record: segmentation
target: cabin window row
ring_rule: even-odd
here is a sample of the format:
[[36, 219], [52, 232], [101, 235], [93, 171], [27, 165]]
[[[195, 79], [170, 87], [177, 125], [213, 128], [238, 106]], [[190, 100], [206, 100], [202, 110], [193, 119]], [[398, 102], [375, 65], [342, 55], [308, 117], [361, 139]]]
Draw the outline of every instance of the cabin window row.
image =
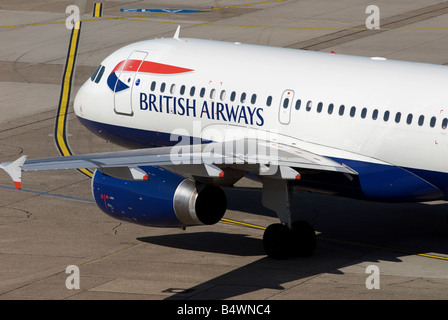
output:
[[[368, 118], [368, 108], [358, 108], [355, 106], [348, 108], [344, 105], [340, 105], [336, 107], [333, 103], [328, 104], [325, 111], [324, 108], [324, 104], [321, 102], [319, 102], [316, 107], [316, 112], [319, 113], [326, 112], [331, 115], [331, 114], [336, 113], [340, 116], [342, 116], [346, 113], [348, 113], [350, 117], [355, 117], [359, 109], [360, 110], [360, 117], [363, 119]], [[413, 123], [414, 119], [414, 115], [411, 113], [404, 115], [400, 112], [398, 112], [391, 116], [391, 112], [387, 110], [380, 115], [380, 111], [374, 108], [370, 116], [372, 120], [382, 119], [384, 122], [388, 122], [390, 120], [399, 123], [403, 120], [409, 125]], [[418, 126], [423, 126], [425, 122], [425, 115], [421, 115], [416, 119]], [[434, 116], [429, 119], [429, 126], [433, 128], [436, 126], [437, 121], [437, 117]], [[313, 106], [313, 102], [309, 100], [306, 104], [305, 109], [308, 112], [312, 110]], [[448, 125], [448, 118], [443, 118], [441, 125], [442, 129], [446, 129]], [[302, 103], [301, 99], [297, 99], [295, 105], [295, 109], [300, 110]]]
[[[184, 85], [179, 86], [179, 94], [184, 95], [188, 94], [189, 96], [193, 97], [199, 92], [199, 97], [204, 98], [216, 99], [217, 98], [222, 101], [226, 99], [228, 91], [224, 90], [219, 90], [212, 88], [207, 94], [207, 89], [203, 87], [199, 90], [194, 86], [188, 88]], [[231, 91], [228, 97], [231, 102], [237, 102], [244, 103], [249, 102], [254, 105], [257, 101], [257, 94], [248, 95], [245, 91], [238, 95], [236, 91]], [[159, 89], [162, 94], [168, 90], [170, 94], [175, 94], [177, 89], [177, 84], [172, 84], [168, 87], [166, 83], [162, 82]], [[155, 91], [157, 87], [157, 82], [152, 80], [150, 87], [150, 91]], [[272, 96], [268, 96], [266, 100], [266, 105], [271, 107], [272, 101]]]
[[[207, 98], [214, 99], [218, 97], [222, 101], [226, 99], [227, 91], [223, 90], [218, 91], [217, 89], [211, 89], [207, 95], [206, 88], [202, 87], [199, 91], [199, 96], [202, 98]], [[188, 94], [193, 98], [197, 92], [195, 86], [193, 86], [188, 89], [185, 85], [181, 85], [179, 89], [179, 94], [182, 95]], [[244, 103], [247, 101], [247, 94], [244, 92], [237, 97], [237, 93], [233, 90], [230, 94], [230, 101], [234, 102], [234, 101], [238, 100], [239, 102]], [[168, 91], [172, 94], [175, 94], [177, 88], [176, 84], [171, 84]], [[161, 82], [160, 88], [160, 92], [164, 93], [166, 90], [166, 84]], [[251, 104], [255, 104], [257, 99], [257, 95], [253, 94], [250, 99]], [[153, 81], [150, 87], [151, 91], [155, 91], [157, 85], [156, 81]]]

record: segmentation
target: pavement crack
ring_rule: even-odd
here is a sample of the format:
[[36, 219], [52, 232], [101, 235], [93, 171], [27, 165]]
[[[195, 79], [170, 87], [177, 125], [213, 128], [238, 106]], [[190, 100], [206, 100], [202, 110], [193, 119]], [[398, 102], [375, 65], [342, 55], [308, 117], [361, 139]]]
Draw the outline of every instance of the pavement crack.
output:
[[30, 212], [24, 209], [17, 208], [11, 207], [7, 207], [11, 209], [20, 211], [25, 213], [28, 219], [29, 218], [33, 215], [31, 212]]
[[122, 225], [121, 221], [119, 224], [112, 228], [112, 231], [114, 231], [114, 235], [116, 235], [118, 232], [117, 228], [121, 226]]
[[[28, 221], [30, 218], [35, 219], [36, 219], [31, 212], [24, 209], [17, 208], [8, 206], [1, 206], [0, 209], [7, 209], [19, 211], [25, 213], [26, 217], [26, 218], [18, 216], [17, 217], [14, 213], [11, 217], [11, 215], [3, 216], [1, 217], [10, 218], [16, 218], [12, 220], [10, 219], [8, 219], [6, 223], [2, 223], [1, 225], [7, 225], [13, 223], [22, 223]], [[16, 220], [18, 218], [21, 220]]]

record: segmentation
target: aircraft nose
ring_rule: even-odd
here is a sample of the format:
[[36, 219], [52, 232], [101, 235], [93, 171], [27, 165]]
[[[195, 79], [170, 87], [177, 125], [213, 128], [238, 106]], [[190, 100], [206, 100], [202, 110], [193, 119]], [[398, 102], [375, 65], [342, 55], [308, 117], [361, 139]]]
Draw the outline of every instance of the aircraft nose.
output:
[[83, 117], [84, 116], [84, 112], [83, 107], [85, 107], [86, 99], [86, 88], [85, 90], [86, 84], [84, 84], [79, 90], [75, 96], [74, 105], [73, 104], [75, 114], [79, 117]]

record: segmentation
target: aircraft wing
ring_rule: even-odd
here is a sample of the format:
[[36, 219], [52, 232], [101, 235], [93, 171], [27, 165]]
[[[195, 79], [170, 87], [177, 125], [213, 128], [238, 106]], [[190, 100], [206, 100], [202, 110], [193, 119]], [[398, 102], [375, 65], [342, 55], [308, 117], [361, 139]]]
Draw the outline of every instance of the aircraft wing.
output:
[[356, 175], [355, 171], [344, 165], [320, 155], [292, 146], [266, 141], [259, 141], [251, 139], [242, 139], [240, 140], [191, 145], [177, 145], [169, 147], [163, 147], [88, 154], [32, 160], [28, 160], [25, 155], [13, 162], [0, 163], [0, 168], [5, 170], [11, 177], [15, 183], [17, 188], [20, 188], [22, 171], [29, 171], [88, 168], [99, 169], [107, 173], [111, 172], [128, 179], [141, 180], [145, 178], [145, 172], [138, 168], [146, 166], [165, 166], [178, 169], [175, 171], [187, 174], [192, 171], [198, 176], [211, 177], [223, 177], [222, 167], [230, 167], [262, 175], [269, 175], [283, 179], [298, 179], [298, 172], [301, 168], [328, 171], [333, 171]]

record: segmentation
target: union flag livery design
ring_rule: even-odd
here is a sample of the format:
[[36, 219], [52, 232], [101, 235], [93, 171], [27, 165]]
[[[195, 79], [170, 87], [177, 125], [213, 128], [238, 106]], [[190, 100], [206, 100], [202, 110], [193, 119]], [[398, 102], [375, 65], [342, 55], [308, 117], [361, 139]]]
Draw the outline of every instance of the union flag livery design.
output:
[[110, 89], [114, 92], [119, 92], [129, 88], [129, 86], [123, 82], [118, 78], [121, 72], [142, 72], [147, 73], [168, 75], [185, 73], [195, 71], [192, 69], [184, 68], [165, 64], [148, 61], [136, 60], [128, 59], [130, 60], [124, 60], [118, 63], [112, 71], [107, 80], [107, 84]]

